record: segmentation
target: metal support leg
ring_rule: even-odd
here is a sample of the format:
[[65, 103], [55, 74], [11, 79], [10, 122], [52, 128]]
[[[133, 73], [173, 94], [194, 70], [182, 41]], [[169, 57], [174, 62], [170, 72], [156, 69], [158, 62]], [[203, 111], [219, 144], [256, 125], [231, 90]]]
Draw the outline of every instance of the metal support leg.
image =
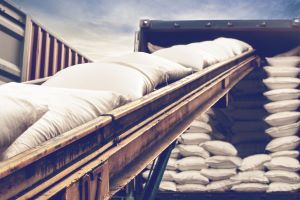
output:
[[160, 184], [166, 167], [171, 153], [176, 144], [176, 142], [173, 142], [167, 149], [162, 152], [158, 158], [156, 163], [153, 169], [153, 173], [151, 170], [150, 172], [147, 183], [146, 183], [144, 191], [142, 196], [142, 200], [154, 200]]

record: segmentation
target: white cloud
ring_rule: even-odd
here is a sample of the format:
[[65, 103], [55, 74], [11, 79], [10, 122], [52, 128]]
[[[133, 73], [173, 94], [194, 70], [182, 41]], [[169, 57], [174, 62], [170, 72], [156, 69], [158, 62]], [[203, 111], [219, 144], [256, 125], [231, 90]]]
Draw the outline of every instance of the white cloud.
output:
[[[106, 56], [110, 56], [115, 55], [133, 50], [134, 32], [138, 27], [139, 20], [143, 18], [171, 20], [206, 19], [247, 19], [270, 18], [274, 17], [274, 12], [279, 17], [285, 16], [284, 9], [284, 4], [289, 1], [277, 0], [273, 1], [269, 0], [263, 1], [256, 0], [252, 1], [242, 0], [166, 0], [154, 0], [150, 1], [144, 0], [65, 0], [25, 0], [13, 0], [19, 5], [27, 11], [36, 19], [53, 32], [60, 36], [72, 46], [76, 48], [92, 59], [96, 60]], [[300, 0], [291, 0], [290, 2], [295, 3]]]

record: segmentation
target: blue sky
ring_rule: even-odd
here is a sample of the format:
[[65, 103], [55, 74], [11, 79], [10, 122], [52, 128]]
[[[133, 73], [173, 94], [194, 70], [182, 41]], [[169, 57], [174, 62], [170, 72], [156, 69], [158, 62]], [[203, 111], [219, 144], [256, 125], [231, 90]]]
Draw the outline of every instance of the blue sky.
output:
[[166, 20], [213, 19], [284, 19], [293, 18], [300, 15], [300, 0], [11, 0], [20, 8], [46, 27], [52, 32], [61, 37], [69, 44], [94, 60], [100, 59], [106, 56], [112, 56], [128, 52], [133, 51], [133, 47], [134, 31], [138, 29], [139, 20], [144, 18]]

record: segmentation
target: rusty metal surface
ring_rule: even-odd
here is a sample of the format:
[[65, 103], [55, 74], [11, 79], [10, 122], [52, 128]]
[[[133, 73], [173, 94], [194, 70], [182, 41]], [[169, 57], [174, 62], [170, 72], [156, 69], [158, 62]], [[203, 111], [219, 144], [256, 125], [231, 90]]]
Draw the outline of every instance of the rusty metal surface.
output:
[[[119, 108], [112, 112], [113, 118], [108, 116], [97, 119], [51, 140], [36, 148], [28, 151], [0, 164], [0, 185], [4, 185], [0, 189], [0, 197], [22, 197], [31, 198], [46, 195], [47, 197], [65, 194], [66, 189], [76, 181], [80, 181], [83, 176], [99, 166], [103, 161], [108, 161], [110, 188], [110, 194], [112, 194], [134, 177], [142, 168], [145, 164], [151, 162], [160, 151], [168, 146], [175, 138], [185, 128], [196, 113], [196, 109], [201, 113], [224, 95], [233, 84], [246, 74], [253, 68], [252, 64], [256, 58], [252, 52], [247, 52], [239, 57], [210, 67], [202, 72], [196, 73], [158, 90], [136, 101]], [[160, 144], [160, 148], [153, 148], [155, 144]], [[185, 125], [177, 125], [180, 120]], [[151, 152], [151, 157], [147, 156], [147, 152]], [[121, 181], [116, 177], [124, 177]], [[142, 158], [148, 159], [141, 163]], [[128, 170], [123, 169], [134, 169], [134, 171]], [[158, 150], [153, 153], [153, 149]], [[135, 163], [140, 165], [131, 165]]]

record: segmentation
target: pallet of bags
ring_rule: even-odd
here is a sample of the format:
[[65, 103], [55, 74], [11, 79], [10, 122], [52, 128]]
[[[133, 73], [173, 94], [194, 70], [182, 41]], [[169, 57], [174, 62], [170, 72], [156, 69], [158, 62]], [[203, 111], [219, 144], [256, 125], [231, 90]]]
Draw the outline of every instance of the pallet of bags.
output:
[[178, 172], [175, 176], [174, 179], [177, 185], [177, 192], [202, 192], [206, 191], [206, 186], [209, 182], [209, 179], [200, 172], [208, 167], [204, 160], [210, 156], [208, 151], [201, 147], [202, 144], [212, 139], [213, 128], [211, 125], [211, 116], [205, 113], [197, 118], [192, 122], [190, 126], [178, 139], [179, 143], [176, 148], [178, 148], [180, 157], [177, 161], [177, 166]]
[[[205, 162], [205, 158], [209, 157], [209, 153], [204, 149], [200, 145], [207, 141], [211, 140], [213, 129], [209, 123], [210, 117], [208, 114], [204, 113], [191, 123], [190, 127], [178, 138], [178, 143], [172, 151], [165, 171], [160, 185], [158, 190], [162, 191], [195, 192], [201, 192], [205, 191], [206, 187], [205, 185], [209, 182], [208, 178], [207, 178], [201, 174], [201, 170], [207, 167]], [[150, 169], [154, 167], [150, 163], [142, 174], [143, 178], [147, 181], [150, 171]]]
[[270, 184], [267, 192], [280, 192], [295, 191], [300, 188], [299, 170], [300, 166], [298, 158], [299, 154], [298, 148], [300, 143], [300, 138], [298, 137], [300, 128], [300, 114], [299, 110], [300, 102], [300, 89], [299, 91], [300, 81], [299, 77], [300, 71], [299, 65], [300, 63], [300, 56], [278, 56], [266, 59], [269, 66], [265, 66], [264, 69], [268, 77], [263, 81], [269, 90], [263, 94], [268, 98], [270, 102], [264, 105], [265, 110], [270, 114], [265, 119], [265, 121], [270, 127], [264, 131], [273, 138], [266, 146], [266, 151], [270, 152], [271, 160], [265, 163], [264, 165], [267, 169], [266, 175], [270, 181]]
[[270, 156], [266, 154], [255, 154], [257, 155], [252, 155], [247, 157], [243, 159], [241, 165], [240, 165], [238, 174], [235, 176], [231, 177], [231, 180], [240, 182], [239, 184], [235, 185], [231, 188], [232, 191], [241, 192], [263, 192], [267, 191], [268, 187], [269, 180], [265, 174], [265, 169], [264, 164], [272, 159], [271, 158]]

